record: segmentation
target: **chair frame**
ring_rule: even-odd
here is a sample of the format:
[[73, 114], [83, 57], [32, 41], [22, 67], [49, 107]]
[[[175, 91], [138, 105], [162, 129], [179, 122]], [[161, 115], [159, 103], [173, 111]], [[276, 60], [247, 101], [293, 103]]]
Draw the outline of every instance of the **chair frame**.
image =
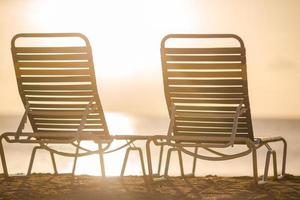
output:
[[[92, 74], [92, 78], [91, 82], [95, 92], [94, 97], [90, 99], [86, 107], [81, 113], [81, 117], [80, 124], [77, 131], [71, 132], [66, 135], [66, 133], [54, 132], [42, 133], [42, 137], [52, 137], [56, 139], [41, 139], [33, 122], [31, 115], [30, 105], [26, 98], [21, 94], [23, 89], [19, 81], [18, 82], [18, 87], [21, 98], [25, 108], [25, 111], [22, 117], [16, 132], [6, 132], [0, 135], [0, 155], [5, 178], [9, 176], [8, 170], [5, 157], [3, 145], [3, 140], [9, 143], [38, 144], [32, 150], [30, 161], [27, 173], [30, 176], [36, 152], [36, 151], [41, 149], [49, 151], [53, 167], [54, 173], [58, 175], [58, 172], [54, 154], [74, 158], [72, 172], [73, 176], [75, 173], [76, 165], [78, 157], [86, 156], [94, 154], [98, 154], [100, 163], [100, 171], [103, 177], [105, 177], [105, 173], [104, 154], [108, 154], [129, 146], [134, 142], [138, 140], [145, 140], [149, 137], [138, 135], [118, 135], [114, 136], [109, 134], [98, 93], [92, 56], [91, 46], [86, 36], [80, 33], [22, 33], [14, 36], [11, 42], [11, 48], [13, 56], [14, 65], [16, 65], [15, 51], [16, 53], [15, 41], [19, 38], [27, 37], [32, 38], [47, 38], [60, 37], [58, 38], [76, 37], [80, 38], [85, 42], [88, 53], [89, 59], [91, 63], [90, 72]], [[93, 112], [95, 108], [91, 105], [93, 101], [97, 102], [99, 114], [103, 120], [105, 132], [105, 135], [96, 134], [92, 132], [83, 132], [87, 117], [89, 113]], [[57, 150], [50, 147], [49, 144], [69, 144], [75, 147], [75, 152], [71, 153]], [[93, 141], [98, 144], [98, 150], [90, 150], [85, 148], [80, 145], [80, 142], [85, 140]], [[113, 140], [124, 140], [128, 143], [113, 149], [109, 149]], [[24, 132], [23, 130], [27, 120], [28, 117], [33, 129], [33, 132]], [[143, 160], [141, 160], [142, 166], [144, 165]], [[18, 73], [16, 69], [16, 75], [18, 78]], [[125, 158], [124, 163], [127, 162], [126, 157]]]
[[[192, 136], [174, 135], [173, 130], [175, 121], [176, 109], [176, 105], [169, 100], [169, 93], [167, 87], [165, 67], [163, 66], [164, 78], [164, 85], [166, 101], [169, 109], [170, 119], [169, 129], [167, 135], [157, 135], [148, 139], [146, 144], [147, 158], [149, 174], [149, 180], [156, 180], [152, 177], [155, 176], [160, 175], [162, 160], [164, 146], [172, 147], [167, 151], [167, 158], [165, 167], [164, 178], [168, 177], [168, 172], [170, 161], [171, 151], [177, 151], [178, 153], [181, 176], [195, 176], [196, 163], [197, 159], [209, 160], [211, 161], [228, 160], [252, 154], [253, 174], [254, 183], [265, 183], [267, 179], [270, 159], [271, 155], [273, 157], [274, 179], [276, 180], [285, 176], [287, 149], [287, 141], [282, 137], [262, 138], [254, 138], [253, 134], [250, 110], [250, 105], [248, 95], [244, 103], [245, 107], [242, 107], [242, 102], [237, 108], [235, 114], [231, 116], [234, 120], [231, 136], [227, 137], [217, 137], [211, 136], [207, 137], [201, 136]], [[244, 44], [242, 40], [239, 36], [231, 34], [171, 34], [164, 37], [161, 42], [162, 64], [164, 65], [164, 52], [165, 44], [168, 39], [181, 38], [187, 39], [192, 38], [233, 38], [239, 41], [244, 57], [241, 64], [246, 65], [246, 61]], [[264, 145], [267, 149], [266, 160], [264, 174], [261, 181], [259, 181], [257, 165], [257, 150]], [[236, 135], [237, 131], [239, 116], [243, 114], [244, 112], [249, 116], [247, 121], [250, 131], [247, 137], [240, 137]], [[279, 176], [277, 170], [276, 153], [270, 146], [269, 144], [275, 142], [283, 142], [282, 172]], [[153, 174], [151, 155], [151, 143], [160, 146], [160, 153], [157, 174]], [[184, 174], [183, 162], [182, 159], [182, 152], [193, 157], [193, 165], [191, 174]], [[213, 149], [222, 149], [232, 147], [235, 145], [240, 145], [244, 144], [248, 149], [243, 152], [229, 155]], [[202, 148], [216, 156], [206, 156], [198, 154], [198, 148]], [[246, 81], [244, 90], [246, 90], [246, 94], [248, 94], [247, 88], [247, 76], [245, 71], [243, 77]], [[188, 148], [194, 148], [194, 152], [187, 149]], [[199, 114], [190, 114], [190, 115], [199, 116]], [[187, 143], [181, 142], [189, 140]]]

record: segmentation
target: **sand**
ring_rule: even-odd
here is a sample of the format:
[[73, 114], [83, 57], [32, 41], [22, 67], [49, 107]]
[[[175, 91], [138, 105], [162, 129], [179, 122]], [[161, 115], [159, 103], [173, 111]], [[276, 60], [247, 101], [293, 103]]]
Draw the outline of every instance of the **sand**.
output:
[[142, 177], [132, 176], [122, 178], [118, 177], [113, 177], [103, 178], [99, 177], [82, 175], [73, 177], [69, 175], [34, 174], [30, 176], [17, 176], [6, 178], [0, 175], [0, 199], [51, 199], [55, 200], [72, 199], [82, 199], [87, 200], [91, 199], [132, 200], [130, 199], [151, 200], [168, 199], [172, 200], [205, 199], [209, 199], [213, 200], [220, 199], [300, 199], [300, 177], [289, 175], [279, 181], [270, 181], [266, 184], [262, 185], [254, 185], [251, 177], [222, 177], [212, 176], [187, 178], [183, 179], [178, 177], [171, 178], [167, 180], [154, 182], [146, 185]]

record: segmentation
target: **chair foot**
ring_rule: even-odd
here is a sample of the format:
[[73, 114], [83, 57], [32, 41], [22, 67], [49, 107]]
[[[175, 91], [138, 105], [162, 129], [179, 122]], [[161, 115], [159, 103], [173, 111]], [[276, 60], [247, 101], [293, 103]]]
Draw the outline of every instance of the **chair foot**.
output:
[[259, 180], [257, 184], [259, 185], [263, 185], [267, 183], [267, 181], [265, 180], [260, 180], [260, 182]]
[[153, 178], [153, 181], [156, 182], [166, 181], [169, 180], [170, 177], [168, 176], [160, 176], [162, 177], [157, 177]]
[[278, 180], [282, 179], [286, 177], [286, 174], [281, 174], [277, 176], [277, 180]]
[[163, 177], [164, 176], [159, 174], [155, 173], [157, 174], [153, 174], [151, 175], [155, 178]]
[[195, 174], [193, 173], [188, 173], [190, 174], [185, 174], [184, 177], [195, 177]]

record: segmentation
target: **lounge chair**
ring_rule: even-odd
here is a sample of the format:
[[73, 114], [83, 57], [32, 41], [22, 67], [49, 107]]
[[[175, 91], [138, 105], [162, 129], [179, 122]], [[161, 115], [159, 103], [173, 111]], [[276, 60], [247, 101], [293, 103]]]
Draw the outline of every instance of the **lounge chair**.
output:
[[[4, 175], [8, 177], [8, 172], [2, 143], [4, 138], [8, 143], [15, 143], [38, 144], [33, 149], [27, 174], [30, 175], [36, 151], [42, 149], [49, 151], [51, 156], [54, 172], [57, 173], [56, 164], [54, 154], [65, 156], [74, 157], [74, 162], [72, 172], [74, 175], [77, 159], [77, 157], [95, 154], [99, 154], [101, 170], [102, 175], [105, 176], [105, 172], [103, 154], [113, 152], [129, 145], [134, 141], [138, 139], [144, 139], [147, 137], [139, 136], [110, 136], [98, 94], [95, 75], [91, 47], [89, 41], [84, 35], [77, 33], [29, 33], [25, 34], [18, 34], [11, 40], [11, 50], [16, 74], [19, 93], [26, 111], [23, 116], [16, 132], [9, 132], [3, 133], [0, 137], [0, 151]], [[75, 153], [60, 151], [50, 147], [49, 144], [69, 144], [75, 147]], [[99, 150], [90, 150], [79, 144], [84, 140], [97, 142]], [[115, 149], [109, 149], [111, 143], [114, 139], [129, 140], [126, 144]], [[22, 131], [28, 117], [33, 131], [29, 132]], [[137, 149], [128, 148], [127, 152]]]
[[[147, 153], [149, 172], [150, 177], [153, 175], [150, 147], [151, 142], [162, 147], [159, 160], [158, 174], [160, 172], [163, 149], [165, 145], [171, 147], [168, 151], [164, 176], [167, 177], [169, 167], [171, 152], [176, 151], [178, 152], [181, 175], [185, 176], [183, 167], [182, 152], [194, 157], [193, 164], [192, 175], [194, 175], [196, 166], [196, 158], [213, 161], [222, 160], [227, 160], [252, 154], [253, 160], [253, 174], [255, 183], [258, 183], [257, 156], [257, 149], [263, 146], [267, 147], [267, 156], [263, 181], [267, 180], [270, 159], [271, 155], [273, 156], [274, 178], [278, 179], [276, 159], [276, 152], [270, 147], [269, 143], [280, 141], [283, 142], [282, 172], [280, 177], [284, 176], [285, 172], [287, 148], [287, 144], [284, 138], [280, 137], [266, 138], [254, 138], [251, 117], [247, 78], [246, 63], [246, 57], [244, 44], [241, 38], [235, 35], [229, 34], [173, 34], [165, 36], [161, 43], [161, 56], [163, 75], [165, 96], [168, 108], [170, 119], [168, 134], [163, 136], [159, 135], [148, 139], [147, 144]], [[244, 151], [230, 154], [219, 152], [236, 145], [242, 145], [246, 147]], [[210, 155], [198, 153], [198, 148], [204, 148]], [[194, 147], [194, 151], [189, 149]]]

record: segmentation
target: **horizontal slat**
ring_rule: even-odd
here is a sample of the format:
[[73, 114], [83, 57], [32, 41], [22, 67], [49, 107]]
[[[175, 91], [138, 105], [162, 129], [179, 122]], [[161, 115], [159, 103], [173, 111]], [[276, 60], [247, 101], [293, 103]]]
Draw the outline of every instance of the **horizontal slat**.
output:
[[[203, 138], [210, 137], [228, 137], [228, 141], [224, 141], [224, 142], [228, 142], [230, 138], [231, 134], [225, 133], [221, 134], [223, 133], [194, 133], [181, 131], [179, 132], [175, 132], [174, 135], [189, 136], [198, 136], [204, 139], [200, 141], [202, 142], [206, 142], [204, 141], [216, 143], [217, 142], [213, 141], [206, 140]], [[246, 133], [238, 133], [237, 132], [236, 137], [244, 137], [248, 138], [250, 136]], [[187, 139], [186, 141], [188, 141]]]
[[[82, 118], [82, 115], [47, 115], [45, 114], [43, 115], [36, 114], [31, 116], [33, 116], [33, 118], [38, 119], [36, 118], [41, 119], [73, 119], [71, 120], [76, 119], [74, 120], [78, 119], [78, 120]], [[88, 115], [87, 119], [100, 119], [100, 116], [98, 115]]]
[[87, 103], [83, 104], [47, 104], [49, 103], [45, 104], [35, 103], [30, 103], [30, 107], [31, 109], [34, 108], [83, 108], [83, 109], [87, 107]]
[[[228, 118], [216, 117], [212, 118], [206, 117], [194, 117], [179, 116], [175, 117], [176, 122], [179, 121], [195, 121], [212, 122], [233, 122], [234, 120], [234, 118]], [[243, 117], [239, 118], [239, 122], [246, 122], [246, 118], [241, 118]]]
[[168, 71], [167, 74], [169, 78], [174, 77], [180, 77], [189, 78], [193, 77], [204, 78], [241, 78], [242, 76], [242, 72], [227, 72], [229, 71], [223, 72], [197, 72], [191, 72], [173, 71]]
[[179, 62], [195, 61], [193, 62], [200, 61], [219, 61], [217, 62], [224, 61], [237, 61], [239, 62], [243, 60], [245, 58], [242, 56], [231, 55], [225, 56], [212, 56], [214, 55], [209, 56], [205, 56], [183, 55], [178, 56], [172, 55], [173, 56], [167, 55], [165, 58], [167, 62], [177, 62], [181, 61]]
[[170, 87], [168, 88], [169, 92], [185, 92], [202, 93], [243, 93], [243, 88], [241, 87]]
[[84, 96], [90, 95], [94, 95], [94, 92], [92, 91], [26, 91], [25, 89], [24, 94], [27, 95], [39, 95], [56, 96], [79, 96], [86, 95]]
[[176, 111], [175, 113], [175, 117], [181, 116], [192, 117], [196, 117], [215, 118], [221, 117], [226, 118], [234, 118], [235, 116], [235, 112], [217, 112], [199, 112], [183, 111]]
[[[190, 126], [199, 127], [226, 127], [231, 128], [233, 127], [233, 123], [205, 123], [201, 122], [197, 123], [193, 122], [176, 122], [175, 124], [177, 127], [182, 126], [186, 126], [186, 127]], [[247, 124], [239, 124], [238, 127], [240, 128], [244, 127], [242, 128], [247, 128]]]
[[22, 85], [23, 90], [92, 90], [95, 88], [91, 85]]
[[16, 53], [78, 53], [87, 52], [88, 50], [88, 48], [86, 47], [81, 47], [77, 46], [79, 47], [17, 47], [14, 49]]
[[[37, 119], [33, 121], [36, 123], [48, 123], [63, 124], [80, 124], [81, 120], [82, 119], [74, 120], [55, 120], [57, 119], [53, 120], [45, 120]], [[86, 120], [86, 122], [84, 123], [89, 124], [100, 124], [103, 122], [100, 120]]]
[[20, 70], [18, 71], [20, 75], [91, 75], [92, 72], [90, 70], [86, 69], [74, 69], [70, 70]]
[[195, 111], [207, 110], [210, 111], [234, 111], [234, 112], [236, 111], [236, 107], [232, 107], [226, 106], [228, 107], [216, 106], [176, 106], [176, 111], [184, 110]]
[[239, 94], [229, 93], [225, 94], [219, 93], [215, 94], [203, 93], [173, 93], [173, 92], [169, 94], [171, 96], [169, 97], [186, 98], [227, 98], [227, 99], [231, 98], [243, 100], [241, 99], [245, 98], [245, 95], [241, 93]]
[[[73, 115], [62, 115], [46, 114], [32, 114], [33, 118], [46, 119], [78, 119], [78, 120], [82, 118], [82, 115], [75, 114]], [[98, 115], [88, 115], [87, 119], [100, 119], [100, 116]]]
[[[219, 132], [227, 133], [225, 132], [229, 133], [233, 131], [232, 130], [231, 128], [200, 128], [192, 127], [194, 128], [180, 127], [176, 127], [175, 130], [178, 131], [185, 131], [189, 132], [187, 131], [198, 132], [218, 132], [221, 133]], [[247, 133], [249, 131], [246, 129], [238, 129], [237, 132], [243, 133]]]
[[[82, 111], [30, 111], [30, 114], [34, 116], [36, 115], [43, 116], [43, 115], [48, 116], [83, 116], [84, 112]], [[88, 115], [88, 117], [93, 116], [100, 116], [98, 115]], [[98, 114], [97, 112], [96, 114]]]
[[178, 79], [168, 79], [168, 84], [171, 85], [242, 85], [244, 81], [239, 79], [237, 80], [228, 79], [220, 80], [216, 79], [212, 80], [196, 80]]
[[203, 100], [205, 99], [173, 99], [171, 100], [175, 103], [205, 103], [210, 104], [208, 103], [217, 104], [238, 104], [242, 101], [240, 100], [235, 100], [219, 99], [214, 99], [216, 100], [209, 99]]
[[40, 82], [90, 82], [92, 77], [88, 76], [83, 77], [85, 76], [80, 77], [76, 76], [77, 77], [21, 77], [20, 80], [22, 82], [33, 82], [31, 83]]
[[85, 109], [84, 108], [80, 109], [79, 108], [75, 109], [77, 108], [71, 109], [47, 109], [35, 108], [31, 108], [31, 111], [67, 111], [65, 112], [74, 111], [84, 111]]
[[90, 67], [91, 65], [91, 63], [89, 62], [19, 62], [15, 64], [19, 67], [42, 68], [83, 68]]
[[[69, 125], [71, 124], [66, 125], [50, 124], [36, 124], [36, 127], [39, 128], [49, 128], [64, 129], [78, 129], [80, 125]], [[84, 128], [87, 129], [103, 129], [103, 126], [101, 125], [85, 125]]]
[[[38, 133], [42, 133], [39, 136], [39, 137], [43, 137], [42, 134], [43, 133], [52, 133], [50, 132], [56, 133], [60, 133], [62, 134], [67, 133], [65, 134], [70, 133], [76, 133], [77, 131], [72, 130], [68, 131], [56, 130], [51, 130], [47, 129], [49, 130], [45, 129], [47, 130], [38, 130]], [[86, 130], [81, 132], [86, 133], [87, 133], [91, 132], [95, 134], [105, 134], [107, 133], [103, 130], [96, 130], [92, 131], [90, 130]]]
[[242, 53], [242, 49], [237, 47], [228, 47], [226, 48], [164, 48], [162, 49], [164, 53], [169, 54], [240, 54]]
[[[199, 111], [195, 112], [189, 111], [176, 111], [176, 115], [177, 117], [181, 116], [198, 117], [200, 116], [205, 117], [228, 117], [232, 118], [235, 117], [235, 111]], [[241, 114], [240, 117], [245, 116], [245, 114]]]
[[58, 101], [75, 102], [88, 102], [92, 99], [89, 97], [82, 97], [78, 98], [78, 97], [69, 98], [53, 97], [27, 97], [27, 99], [29, 102], [32, 101]]
[[194, 69], [203, 70], [220, 69], [224, 70], [225, 69], [241, 69], [245, 68], [245, 65], [238, 63], [166, 63], [164, 64], [167, 69], [187, 69], [191, 70]]
[[26, 60], [88, 60], [89, 58], [88, 54], [59, 54], [55, 55], [16, 55], [16, 59], [17, 61]]

